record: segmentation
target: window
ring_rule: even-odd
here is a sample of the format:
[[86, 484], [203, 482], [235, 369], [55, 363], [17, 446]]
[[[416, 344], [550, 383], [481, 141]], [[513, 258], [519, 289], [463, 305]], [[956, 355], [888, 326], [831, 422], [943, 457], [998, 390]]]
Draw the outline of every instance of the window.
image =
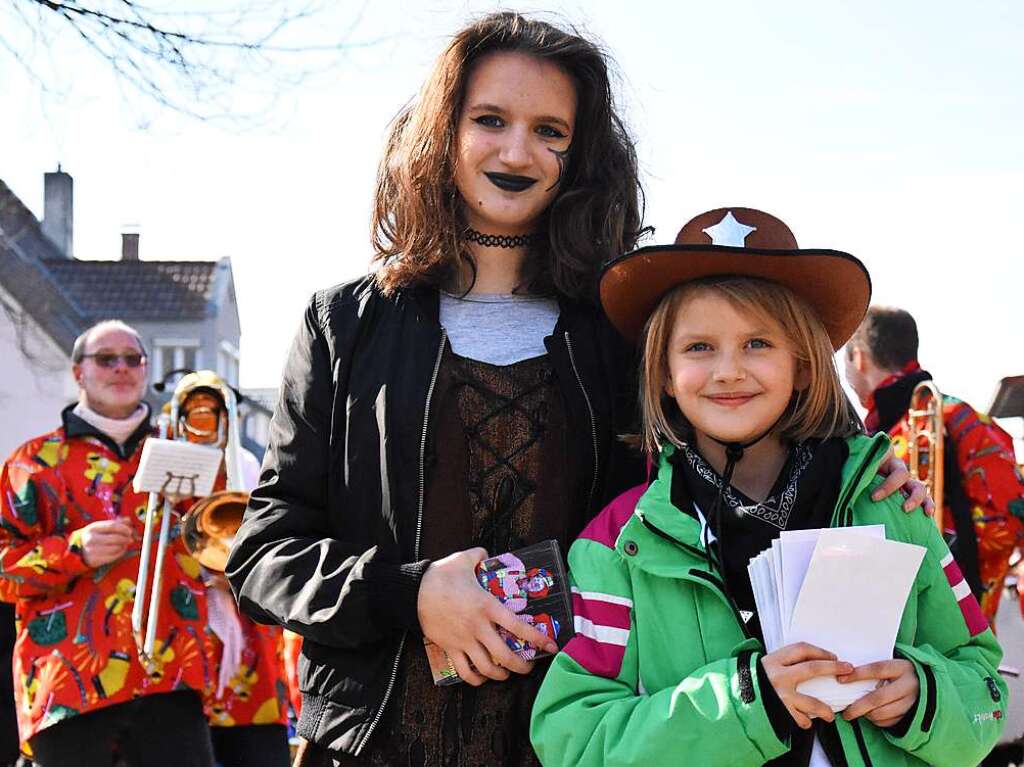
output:
[[[199, 339], [179, 339], [157, 338], [154, 342], [154, 346], [151, 363], [152, 376], [154, 381], [164, 380], [170, 371], [183, 368], [194, 370], [201, 369], [203, 362]], [[172, 384], [181, 378], [181, 373], [167, 380], [167, 384]]]
[[267, 446], [269, 439], [269, 419], [264, 413], [257, 411], [249, 413], [245, 420], [245, 434], [249, 439], [262, 446]]
[[239, 384], [239, 376], [240, 358], [238, 349], [232, 344], [226, 341], [221, 341], [217, 357], [217, 373], [226, 381], [230, 384], [237, 387]]

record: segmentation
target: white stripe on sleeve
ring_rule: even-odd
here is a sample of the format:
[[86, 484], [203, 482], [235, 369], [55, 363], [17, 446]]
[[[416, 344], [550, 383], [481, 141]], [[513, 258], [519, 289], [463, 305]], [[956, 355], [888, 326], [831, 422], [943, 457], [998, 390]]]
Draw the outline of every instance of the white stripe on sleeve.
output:
[[958, 602], [971, 594], [970, 588], [966, 580], [963, 580], [951, 587]]
[[599, 625], [595, 624], [591, 621], [580, 616], [574, 616], [574, 628], [577, 633], [601, 643], [610, 644], [625, 647], [628, 641], [629, 630]]
[[587, 591], [581, 591], [575, 586], [571, 588], [571, 592], [580, 596], [582, 599], [590, 601], [598, 601], [632, 608], [633, 602], [631, 599], [614, 595], [597, 592]]

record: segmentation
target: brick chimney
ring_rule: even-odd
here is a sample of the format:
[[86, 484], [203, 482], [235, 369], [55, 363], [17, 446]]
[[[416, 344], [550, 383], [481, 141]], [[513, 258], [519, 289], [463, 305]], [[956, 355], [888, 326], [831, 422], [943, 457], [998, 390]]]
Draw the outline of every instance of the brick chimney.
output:
[[140, 233], [136, 231], [126, 231], [121, 234], [122, 242], [122, 246], [121, 261], [139, 261], [139, 247]]
[[73, 178], [68, 174], [63, 172], [59, 164], [57, 171], [44, 173], [44, 213], [42, 221], [42, 231], [57, 247], [66, 258], [73, 259]]

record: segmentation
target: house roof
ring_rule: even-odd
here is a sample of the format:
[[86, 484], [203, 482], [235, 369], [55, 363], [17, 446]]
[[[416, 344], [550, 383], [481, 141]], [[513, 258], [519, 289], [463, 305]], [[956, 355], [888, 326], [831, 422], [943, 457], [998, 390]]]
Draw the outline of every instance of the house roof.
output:
[[65, 259], [59, 248], [42, 233], [40, 224], [34, 215], [4, 182], [0, 179], [0, 232], [26, 256], [35, 259]]
[[47, 262], [46, 266], [65, 292], [89, 316], [98, 319], [114, 317], [130, 321], [195, 320], [208, 317], [214, 298], [218, 262], [196, 261], [98, 261], [65, 260]]
[[78, 334], [98, 320], [117, 318], [129, 321], [193, 321], [209, 317], [217, 311], [218, 295], [225, 285], [232, 290], [228, 261], [88, 261], [65, 257], [43, 232], [39, 221], [10, 188], [0, 179], [0, 285], [62, 349], [69, 353]]
[[0, 284], [65, 353], [70, 353], [75, 339], [90, 323], [86, 314], [62, 288], [47, 267], [55, 259], [63, 258], [56, 247], [41, 231], [39, 223], [31, 212], [4, 183], [0, 180]]

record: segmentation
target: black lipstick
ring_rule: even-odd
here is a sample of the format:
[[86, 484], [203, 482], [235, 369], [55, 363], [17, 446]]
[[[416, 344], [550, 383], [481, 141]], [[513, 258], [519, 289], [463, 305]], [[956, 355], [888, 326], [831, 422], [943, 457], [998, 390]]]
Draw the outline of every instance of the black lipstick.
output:
[[526, 190], [536, 183], [537, 179], [525, 176], [516, 175], [493, 172], [485, 172], [485, 174], [491, 182], [493, 184], [504, 191], [515, 192], [521, 192]]

